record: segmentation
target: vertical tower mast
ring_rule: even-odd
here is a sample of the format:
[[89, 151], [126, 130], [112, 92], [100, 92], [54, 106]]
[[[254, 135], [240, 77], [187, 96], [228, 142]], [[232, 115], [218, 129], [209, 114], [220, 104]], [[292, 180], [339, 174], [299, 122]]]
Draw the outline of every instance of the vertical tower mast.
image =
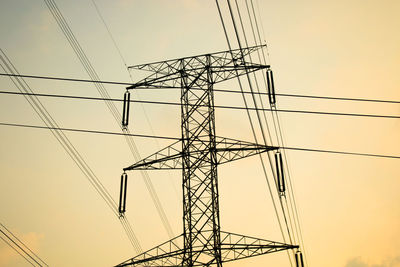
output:
[[[205, 62], [204, 71], [198, 73], [189, 73], [184, 69], [182, 69], [181, 111], [182, 151], [182, 173], [183, 203], [184, 249], [183, 266], [193, 266], [193, 261], [197, 261], [200, 257], [202, 262], [214, 262], [221, 267], [220, 235], [218, 191], [217, 180], [217, 163], [215, 133], [215, 118], [213, 90], [213, 84], [210, 55], [205, 55]], [[205, 80], [206, 88], [203, 90], [193, 90], [191, 87], [192, 78]], [[202, 247], [202, 251], [193, 252], [195, 247]], [[185, 67], [185, 59], [182, 59], [181, 67]], [[190, 153], [201, 151], [203, 153]]]

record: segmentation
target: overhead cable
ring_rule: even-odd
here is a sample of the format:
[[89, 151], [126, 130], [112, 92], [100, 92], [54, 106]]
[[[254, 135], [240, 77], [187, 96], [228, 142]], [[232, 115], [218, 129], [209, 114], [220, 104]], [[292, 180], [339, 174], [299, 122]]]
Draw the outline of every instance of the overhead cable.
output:
[[[280, 229], [280, 230], [285, 243], [286, 239], [283, 230], [282, 223], [280, 219], [275, 201], [275, 200], [272, 193], [272, 188], [270, 184], [268, 179], [266, 179], [267, 184], [270, 195], [273, 205], [275, 213]], [[216, 3], [219, 15], [228, 47], [230, 51], [232, 51], [232, 47], [229, 38], [226, 27], [218, 0], [216, 0]], [[247, 115], [249, 120], [253, 136], [256, 143], [257, 143], [257, 138], [252, 120], [249, 110], [246, 110]], [[243, 88], [239, 77], [238, 77], [238, 81], [242, 94], [241, 93], [245, 106], [248, 107], [247, 101], [243, 93]], [[259, 156], [262, 164], [263, 172], [266, 178], [266, 169], [263, 160], [264, 159], [260, 156]], [[236, 76], [238, 76], [238, 73], [237, 68], [236, 70], [235, 68]], [[232, 57], [233, 59], [233, 55], [232, 53]]]
[[[133, 78], [131, 72], [130, 72], [126, 61], [119, 46], [118, 46], [117, 42], [112, 33], [110, 28], [106, 22], [99, 8], [95, 2], [95, 0], [91, 0], [94, 6], [96, 11], [108, 33], [108, 34], [114, 45], [114, 46], [118, 53], [123, 64], [133, 84]], [[141, 107], [152, 134], [154, 135], [154, 130], [152, 126], [151, 122], [143, 105]], [[123, 114], [124, 119], [122, 124], [124, 128], [127, 128], [128, 124], [129, 111], [125, 114]], [[149, 180], [144, 183], [150, 188], [147, 190], [154, 192], [150, 194], [156, 194], [154, 187], [153, 188], [150, 180]], [[168, 172], [168, 179], [170, 180], [177, 197], [179, 196], [177, 189], [172, 181], [172, 177]], [[133, 153], [136, 151], [139, 152], [134, 146], [130, 145], [129, 146]], [[157, 139], [154, 140], [157, 146], [158, 150], [161, 150], [160, 145]], [[141, 100], [137, 89], [135, 92], [139, 100]], [[152, 201], [159, 202], [158, 198], [156, 198]], [[144, 173], [143, 176], [149, 176]], [[173, 235], [172, 231], [169, 236]], [[124, 104], [125, 107], [125, 101]]]
[[[54, 0], [44, 0], [50, 11], [75, 53], [79, 60], [101, 96], [106, 99], [105, 103], [109, 111], [113, 116], [115, 121], [124, 133], [130, 134], [130, 131], [128, 127], [123, 127], [120, 123], [121, 115], [114, 103], [108, 100], [111, 98], [103, 83], [99, 83], [100, 78], [94, 68], [68, 24]], [[160, 200], [159, 199], [152, 182], [147, 172], [141, 170], [141, 174], [147, 189], [152, 199], [162, 223], [170, 238], [173, 238], [174, 235], [170, 224]], [[129, 135], [124, 135], [129, 148], [130, 149], [135, 160], [140, 161], [141, 157], [134, 141]]]
[[27, 262], [33, 266], [36, 266], [32, 261], [14, 246], [12, 244], [8, 239], [4, 238], [1, 235], [0, 238], [2, 240], [11, 248], [27, 261]]
[[[275, 96], [287, 97], [300, 98], [323, 99], [329, 100], [350, 101], [368, 102], [385, 103], [400, 104], [400, 100], [394, 100], [376, 99], [343, 97], [327, 96], [323, 96], [302, 94], [276, 93], [275, 92]], [[26, 75], [20, 74], [16, 74], [0, 73], [0, 76], [18, 77], [25, 78], [41, 79], [54, 80], [75, 82], [92, 83], [106, 84], [117, 85], [125, 85], [130, 86], [134, 83], [130, 82], [107, 81], [99, 80], [90, 80], [84, 79], [68, 78], [48, 76]], [[250, 94], [269, 95], [265, 92], [257, 92], [241, 91], [225, 89], [213, 89], [214, 92], [245, 94]], [[161, 88], [153, 87], [155, 88], [148, 87], [150, 88], [134, 88], [134, 90], [140, 90], [144, 91], [149, 90], [156, 90], [175, 89], [180, 90], [180, 87]], [[195, 90], [202, 90], [204, 89], [198, 88], [192, 88]]]
[[[349, 116], [364, 117], [379, 118], [400, 119], [400, 116], [392, 115], [369, 114], [355, 113], [332, 112], [320, 111], [297, 110], [285, 109], [254, 108], [252, 107], [229, 106], [223, 105], [215, 105], [215, 108], [228, 109], [244, 110], [255, 111], [274, 111], [286, 113], [300, 113], [307, 114], [326, 115]], [[42, 97], [47, 97], [62, 98], [73, 99], [88, 100], [105, 101], [103, 100], [118, 102], [123, 102], [123, 99], [108, 98], [83, 96], [64, 95], [58, 94], [50, 94], [32, 93], [20, 92], [4, 91], [0, 91], [0, 94], [19, 95], [33, 96]], [[139, 103], [146, 104], [169, 105], [174, 106], [180, 106], [184, 104], [175, 102], [162, 101], [140, 100], [129, 100], [129, 102]]]
[[[231, 5], [230, 0], [227, 0], [227, 2], [231, 18], [239, 48], [242, 52], [242, 46], [239, 34], [239, 32], [233, 12], [232, 6]], [[293, 244], [292, 235], [291, 237], [290, 229], [287, 218], [281, 198], [279, 198], [279, 202], [281, 205], [282, 213], [286, 228], [290, 244]], [[257, 119], [261, 132], [261, 134], [264, 144], [267, 144], [267, 140], [264, 128], [259, 110], [256, 110]], [[254, 93], [252, 81], [248, 71], [246, 69], [246, 76], [249, 87], [251, 92], [252, 92], [251, 96], [252, 96], [253, 103], [256, 109], [258, 109], [257, 105], [257, 101]], [[237, 10], [239, 17], [239, 21], [242, 27], [243, 32], [243, 36], [246, 44], [247, 42], [246, 34], [244, 30], [239, 8], [237, 0], [235, 0]], [[273, 169], [272, 160], [271, 162], [270, 154], [268, 154], [269, 163], [272, 171]], [[275, 186], [277, 186], [276, 181], [276, 176], [274, 172], [273, 172]], [[264, 162], [262, 157], [260, 157], [263, 167], [265, 170]], [[292, 267], [292, 261], [289, 255], [289, 251], [287, 251], [289, 258], [290, 263]], [[265, 179], [268, 181], [267, 173], [264, 171]], [[238, 79], [242, 91], [243, 91], [240, 80], [239, 76]], [[252, 63], [251, 55], [249, 55], [250, 61]], [[243, 51], [242, 56], [244, 60]], [[245, 45], [248, 46], [248, 44]], [[243, 96], [244, 98], [244, 93]]]
[[[107, 205], [120, 220], [133, 246], [137, 252], [141, 252], [142, 250], [135, 235], [134, 235], [130, 225], [126, 218], [119, 216], [116, 210], [116, 203], [102, 183], [94, 173], [83, 157], [78, 151], [63, 131], [58, 131], [52, 130], [51, 132], [56, 139], [70, 157], [88, 180], [93, 187], [100, 195]], [[14, 84], [21, 93], [26, 93], [25, 98], [39, 117], [48, 128], [59, 128], [58, 124], [41, 102], [34, 94], [34, 92], [26, 81], [22, 78], [15, 76], [10, 78]], [[13, 74], [18, 74], [18, 71], [11, 61], [1, 48], [0, 50], [0, 65], [3, 71]]]
[[[30, 263], [34, 266], [48, 266], [43, 260], [34, 253], [19, 239], [15, 237], [15, 235], [10, 232], [4, 225], [0, 223], [2, 229], [0, 229], [0, 233], [4, 235], [11, 243], [8, 242], [2, 238], [9, 246], [15, 250], [22, 256]], [[20, 253], [18, 252], [22, 252], [27, 258], [25, 257]]]
[[[306, 251], [302, 232], [300, 219], [295, 196], [294, 187], [292, 184], [292, 177], [289, 164], [288, 158], [284, 149], [282, 150], [286, 165], [287, 174], [290, 188], [288, 197], [291, 210], [294, 214], [293, 219], [295, 226], [297, 237], [300, 242], [303, 251]], [[285, 142], [282, 131], [280, 122], [279, 115], [276, 110], [276, 105], [274, 104], [270, 106], [273, 110], [272, 115], [274, 126], [278, 141], [280, 143], [284, 146]], [[257, 17], [254, 6], [253, 0], [250, 0], [252, 12], [255, 20], [256, 29], [259, 43], [261, 44], [263, 42], [261, 38], [260, 30], [257, 21]], [[260, 19], [260, 23], [264, 39], [264, 43], [266, 43], [264, 29], [262, 20], [261, 19], [260, 10], [257, 0], [258, 14]], [[269, 66], [271, 63], [270, 56], [268, 46], [266, 46], [266, 50], [268, 58]], [[266, 57], [263, 50], [262, 57], [265, 65], [267, 62]], [[250, 17], [248, 5], [246, 0], [247, 9]], [[256, 43], [257, 45], [257, 38], [254, 36]], [[285, 196], [285, 202], [287, 205], [287, 200]], [[306, 265], [307, 263], [307, 256], [306, 258]], [[264, 80], [266, 80], [265, 78], [263, 74]], [[279, 95], [275, 93], [275, 96]], [[276, 121], [274, 120], [276, 116]]]
[[359, 156], [374, 157], [383, 158], [396, 159], [400, 159], [400, 156], [390, 155], [373, 154], [369, 153], [352, 152], [346, 151], [342, 151], [326, 150], [309, 148], [295, 147], [282, 147], [282, 149], [293, 150], [302, 151], [315, 152], [328, 153], [339, 154], [350, 155]]
[[73, 128], [56, 127], [42, 126], [36, 125], [22, 124], [10, 123], [0, 122], [1, 127], [2, 126], [21, 127], [30, 128], [45, 129], [61, 131], [74, 132], [90, 133], [95, 134], [113, 135], [120, 136], [128, 136], [144, 138], [154, 138], [158, 139], [175, 140], [181, 140], [181, 138], [170, 137], [164, 136], [146, 135], [142, 134], [130, 134], [118, 132], [115, 132], [96, 130], [81, 129]]
[[[18, 127], [29, 128], [44, 129], [60, 131], [65, 131], [78, 132], [95, 134], [116, 135], [116, 136], [121, 135], [125, 135], [127, 134], [117, 132], [99, 131], [95, 130], [91, 130], [72, 128], [63, 128], [43, 126], [27, 124], [22, 124], [10, 123], [0, 122], [0, 126], [5, 126]], [[373, 154], [356, 152], [337, 151], [331, 150], [324, 150], [311, 148], [293, 147], [283, 147], [278, 147], [282, 149], [295, 150], [315, 152], [321, 152], [332, 153], [343, 154], [363, 156], [378, 157], [385, 158], [400, 159], [400, 156], [390, 155]], [[128, 134], [131, 136], [136, 137], [151, 138], [155, 138], [173, 140], [181, 140], [181, 138], [170, 137], [162, 136], [144, 135], [138, 134]]]
[[8, 238], [10, 238], [14, 240], [13, 243], [15, 240], [15, 243], [19, 243], [20, 246], [24, 248], [27, 253], [32, 254], [30, 255], [38, 261], [45, 266], [50, 266], [43, 260], [34, 252], [28, 247], [15, 235], [4, 225], [1, 222], [0, 225], [9, 235]]

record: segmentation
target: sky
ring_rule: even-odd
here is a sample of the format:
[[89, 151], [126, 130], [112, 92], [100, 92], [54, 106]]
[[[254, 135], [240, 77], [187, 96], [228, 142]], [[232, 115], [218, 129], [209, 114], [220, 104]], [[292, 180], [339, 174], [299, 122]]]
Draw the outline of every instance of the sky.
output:
[[[268, 45], [267, 60], [274, 72], [277, 93], [393, 100], [400, 100], [398, 69], [400, 65], [399, 0], [279, 1], [259, 0], [257, 9], [263, 38]], [[120, 223], [75, 164], [48, 130], [0, 126], [0, 221], [51, 266], [112, 266], [136, 255]], [[400, 197], [399, 160], [296, 151], [287, 151], [290, 172], [300, 220], [308, 266], [345, 267], [400, 267]], [[125, 63], [131, 65], [225, 50], [228, 48], [215, 2], [195, 0], [137, 0], [95, 1], [121, 52], [122, 60], [92, 2], [56, 0], [58, 5], [101, 80], [131, 82]], [[0, 5], [0, 46], [22, 74], [88, 79], [88, 76], [43, 1], [16, 0], [1, 0]], [[391, 155], [400, 155], [400, 119], [393, 119], [281, 113], [280, 120], [287, 146]], [[225, 230], [282, 242], [281, 235], [259, 159], [253, 157], [222, 166], [218, 169], [220, 192], [221, 228]], [[123, 137], [67, 132], [68, 137], [113, 197], [117, 200], [121, 171], [135, 161]], [[142, 247], [149, 250], [169, 238], [163, 227], [140, 173], [129, 173], [127, 216]], [[103, 102], [83, 100], [42, 98], [41, 102], [61, 127], [119, 132], [119, 128]], [[131, 109], [130, 126], [133, 133], [180, 137], [180, 115], [177, 107], [134, 104]], [[277, 107], [285, 109], [400, 115], [400, 104], [366, 103], [277, 97]], [[181, 175], [180, 171], [158, 171], [148, 173], [176, 236], [182, 232]], [[44, 125], [23, 96], [0, 94], [0, 122]], [[244, 110], [216, 110], [216, 134], [253, 142], [249, 121]], [[99, 97], [96, 88], [91, 84], [26, 79], [34, 92]], [[287, 254], [281, 252], [225, 264], [225, 266], [290, 266]], [[179, 93], [169, 90], [134, 93], [133, 99], [179, 102]], [[0, 241], [0, 266], [27, 266], [26, 261]], [[142, 158], [167, 145], [171, 141], [134, 138]], [[215, 94], [216, 105], [244, 105], [240, 95]], [[220, 1], [232, 46], [237, 47], [228, 14], [226, 1]], [[125, 88], [119, 85], [105, 85], [111, 97], [122, 98]], [[0, 77], [1, 91], [18, 91], [8, 77]], [[239, 90], [238, 82], [232, 81], [220, 86], [227, 89]], [[238, 0], [241, 10], [245, 11], [245, 0]], [[118, 110], [122, 110], [121, 103], [116, 103]], [[131, 73], [133, 80], [137, 79], [136, 73]]]

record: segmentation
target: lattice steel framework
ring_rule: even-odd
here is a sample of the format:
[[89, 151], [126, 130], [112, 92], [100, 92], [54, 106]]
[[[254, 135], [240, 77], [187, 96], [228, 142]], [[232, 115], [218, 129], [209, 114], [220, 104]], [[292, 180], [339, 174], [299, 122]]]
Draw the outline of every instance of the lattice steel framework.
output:
[[275, 147], [236, 140], [216, 136], [213, 85], [255, 71], [269, 68], [268, 65], [257, 64], [244, 61], [247, 55], [263, 47], [257, 46], [247, 48], [183, 58], [134, 66], [130, 69], [143, 70], [151, 72], [147, 77], [127, 88], [128, 90], [138, 88], [181, 88], [181, 127], [182, 139], [146, 158], [124, 169], [124, 171], [137, 170], [166, 169], [182, 169], [183, 207], [183, 234], [165, 243], [124, 262], [117, 266], [207, 266], [214, 265], [221, 266], [225, 262], [299, 247], [295, 245], [281, 243], [224, 232], [220, 228], [217, 165], [276, 149]]

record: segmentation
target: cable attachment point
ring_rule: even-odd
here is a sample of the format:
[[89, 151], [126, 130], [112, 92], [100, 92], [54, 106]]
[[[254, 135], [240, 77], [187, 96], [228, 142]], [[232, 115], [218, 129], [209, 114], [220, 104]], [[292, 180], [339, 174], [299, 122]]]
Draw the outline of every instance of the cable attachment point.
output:
[[128, 177], [125, 171], [121, 176], [120, 192], [119, 205], [119, 211], [120, 215], [124, 214], [126, 210], [126, 202], [127, 184], [127, 179]]
[[273, 73], [271, 69], [269, 67], [266, 72], [267, 82], [268, 95], [269, 101], [271, 106], [275, 106], [276, 102], [275, 91], [274, 84]]
[[122, 124], [123, 128], [126, 128], [128, 125], [129, 121], [129, 117], [130, 101], [130, 92], [127, 90], [124, 95], [123, 107]]
[[277, 184], [278, 190], [281, 195], [283, 195], [285, 194], [286, 188], [284, 172], [283, 164], [282, 155], [279, 150], [275, 154], [276, 171], [277, 177]]

